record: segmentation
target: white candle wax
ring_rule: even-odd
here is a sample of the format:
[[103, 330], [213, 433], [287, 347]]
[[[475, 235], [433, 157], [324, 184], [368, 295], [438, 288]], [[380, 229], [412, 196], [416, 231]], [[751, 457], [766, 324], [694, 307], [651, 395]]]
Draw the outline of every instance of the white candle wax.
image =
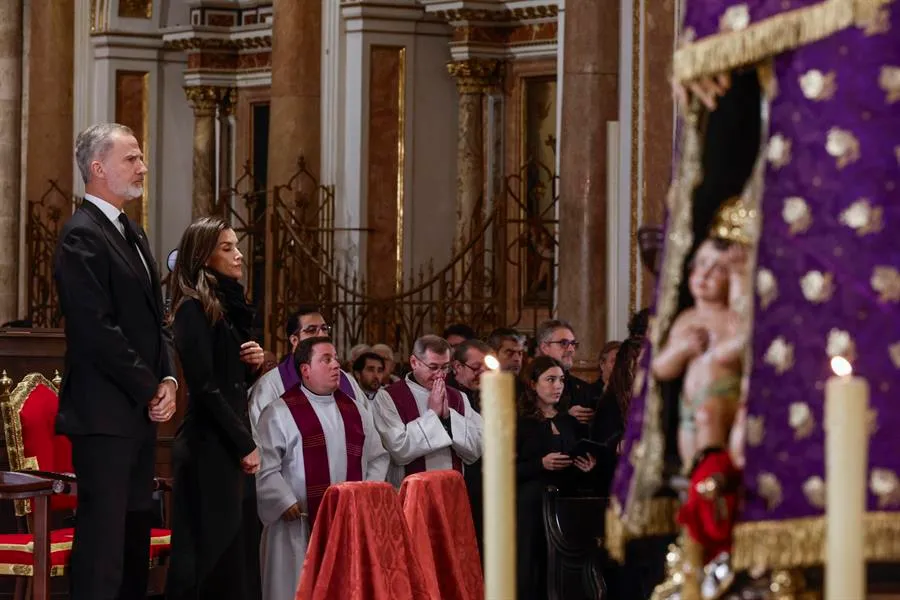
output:
[[852, 376], [850, 363], [838, 356], [831, 363], [837, 375], [827, 380], [825, 395], [826, 459], [826, 570], [825, 592], [827, 600], [846, 600], [852, 598], [866, 598], [866, 565], [864, 551], [864, 518], [866, 510], [866, 480], [868, 461], [867, 419], [869, 388], [865, 379]]
[[[484, 549], [485, 600], [504, 600], [516, 598], [515, 477], [515, 432], [516, 414], [514, 393], [515, 387], [514, 376], [510, 373], [491, 369], [480, 376], [481, 411], [484, 426], [483, 439], [484, 449], [482, 461], [483, 475]], [[496, 368], [496, 359], [490, 356], [485, 358], [488, 366]]]

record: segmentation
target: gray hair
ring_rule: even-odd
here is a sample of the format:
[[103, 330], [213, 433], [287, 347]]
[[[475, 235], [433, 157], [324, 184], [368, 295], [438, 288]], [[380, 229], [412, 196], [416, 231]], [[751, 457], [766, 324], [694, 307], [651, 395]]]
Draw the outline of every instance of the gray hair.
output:
[[416, 340], [413, 347], [413, 355], [420, 359], [424, 360], [426, 352], [429, 350], [436, 354], [443, 354], [451, 352], [450, 344], [443, 338], [436, 335], [424, 335]]
[[83, 180], [85, 184], [89, 183], [91, 177], [90, 168], [91, 163], [95, 160], [104, 161], [106, 153], [111, 149], [115, 135], [121, 135], [134, 136], [133, 130], [128, 127], [117, 123], [98, 123], [87, 128], [77, 136], [75, 144], [75, 155], [77, 164]]
[[555, 319], [551, 320], [545, 321], [539, 325], [536, 331], [536, 342], [538, 346], [548, 341], [556, 331], [563, 328], [568, 329], [574, 333], [574, 329], [568, 321], [560, 319]]

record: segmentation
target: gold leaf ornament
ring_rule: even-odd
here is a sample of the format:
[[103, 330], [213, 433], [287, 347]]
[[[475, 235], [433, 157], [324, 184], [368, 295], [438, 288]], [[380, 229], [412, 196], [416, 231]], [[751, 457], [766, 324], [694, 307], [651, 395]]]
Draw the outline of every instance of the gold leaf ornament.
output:
[[822, 478], [818, 476], [812, 476], [804, 483], [802, 487], [804, 494], [811, 506], [821, 509], [825, 508], [826, 504], [826, 489], [825, 484]]
[[778, 296], [778, 289], [777, 282], [772, 272], [767, 269], [763, 268], [758, 270], [756, 280], [756, 286], [761, 306], [765, 310]]
[[759, 495], [766, 500], [767, 508], [771, 511], [776, 509], [782, 502], [783, 496], [782, 487], [776, 476], [770, 473], [761, 473], [758, 477], [757, 482]]
[[842, 169], [851, 164], [859, 160], [861, 152], [859, 141], [853, 133], [849, 131], [834, 127], [828, 131], [826, 145], [826, 149], [829, 155], [836, 159], [836, 164], [838, 169]]
[[791, 234], [794, 235], [807, 231], [812, 223], [812, 215], [808, 204], [803, 198], [797, 197], [790, 197], [785, 200], [782, 211], [782, 216], [785, 222], [789, 225]]
[[835, 288], [833, 280], [833, 275], [830, 273], [823, 273], [819, 271], [810, 271], [801, 279], [800, 284], [804, 297], [809, 301], [816, 304], [824, 303], [832, 297]]
[[815, 426], [815, 419], [808, 404], [800, 402], [795, 402], [790, 405], [789, 410], [789, 423], [794, 432], [795, 439], [805, 439], [811, 435]]
[[815, 101], [823, 101], [830, 100], [834, 95], [837, 89], [836, 74], [833, 70], [827, 73], [814, 69], [812, 69], [803, 74], [799, 79], [799, 84], [804, 95], [807, 99]]

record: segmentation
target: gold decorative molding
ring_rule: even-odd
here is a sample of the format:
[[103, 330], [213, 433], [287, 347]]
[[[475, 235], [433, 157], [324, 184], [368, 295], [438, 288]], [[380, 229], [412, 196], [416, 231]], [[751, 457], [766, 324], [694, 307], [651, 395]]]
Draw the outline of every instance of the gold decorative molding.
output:
[[224, 102], [230, 102], [231, 98], [232, 88], [227, 88], [205, 85], [199, 86], [184, 87], [186, 97], [196, 116], [213, 113], [218, 106]]
[[438, 18], [451, 23], [470, 21], [478, 22], [511, 23], [541, 19], [554, 18], [558, 17], [558, 5], [555, 3], [546, 5], [520, 7], [512, 9], [496, 10], [474, 9], [462, 9], [440, 10], [434, 13]]
[[153, 0], [119, 0], [118, 9], [118, 16], [122, 18], [127, 18], [150, 19], [152, 16]]
[[270, 49], [272, 45], [272, 35], [261, 35], [257, 36], [237, 39], [217, 38], [205, 38], [193, 37], [165, 40], [163, 44], [164, 49], [186, 51], [209, 50], [217, 51], [230, 50]]
[[498, 83], [503, 71], [503, 62], [497, 59], [492, 59], [473, 57], [466, 60], [454, 61], [447, 64], [448, 73], [456, 80], [458, 89], [461, 94], [478, 94], [483, 93]]

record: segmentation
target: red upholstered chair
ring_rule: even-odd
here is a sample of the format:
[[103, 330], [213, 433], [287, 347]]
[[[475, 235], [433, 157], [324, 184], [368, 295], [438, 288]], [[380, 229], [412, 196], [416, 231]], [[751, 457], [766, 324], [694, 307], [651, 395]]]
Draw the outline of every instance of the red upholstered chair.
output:
[[[77, 483], [73, 473], [71, 445], [67, 437], [55, 434], [55, 422], [58, 409], [59, 374], [51, 382], [38, 372], [27, 375], [14, 387], [4, 371], [0, 380], [0, 411], [2, 415], [7, 453], [11, 471], [30, 471], [39, 476], [57, 482], [56, 494], [49, 497], [50, 514], [59, 516], [74, 511], [77, 505]], [[15, 500], [16, 515], [23, 520], [19, 533], [0, 534], [0, 574], [28, 578], [35, 576], [32, 536], [34, 529], [31, 501]], [[74, 534], [72, 527], [50, 530], [50, 574], [55, 577], [63, 575], [68, 565]], [[166, 529], [154, 529], [151, 533], [151, 569], [165, 568], [170, 548], [170, 531]], [[164, 491], [170, 489], [166, 482], [159, 480], [156, 488]], [[17, 590], [24, 588], [19, 581]]]
[[416, 552], [420, 559], [424, 572], [432, 574], [435, 578], [433, 583], [439, 591], [439, 597], [445, 600], [481, 600], [484, 596], [482, 567], [465, 483], [461, 473], [451, 470], [420, 472], [405, 478], [400, 489], [400, 499]]
[[311, 535], [296, 596], [296, 600], [443, 600], [430, 590], [411, 542], [397, 495], [392, 486], [383, 482], [349, 482], [330, 486], [322, 499]]

